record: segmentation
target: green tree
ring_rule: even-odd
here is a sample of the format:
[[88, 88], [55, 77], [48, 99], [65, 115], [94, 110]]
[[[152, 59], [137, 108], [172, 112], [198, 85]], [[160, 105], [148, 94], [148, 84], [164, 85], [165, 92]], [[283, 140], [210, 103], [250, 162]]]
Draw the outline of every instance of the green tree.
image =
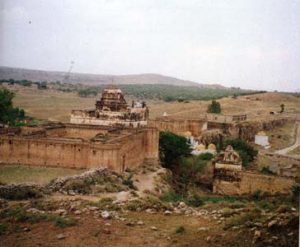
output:
[[215, 100], [212, 100], [212, 102], [208, 107], [208, 108], [207, 112], [210, 113], [217, 113], [217, 114], [221, 113], [221, 107], [220, 103]]
[[159, 143], [159, 148], [160, 158], [166, 168], [171, 168], [176, 166], [180, 160], [181, 157], [189, 156], [191, 152], [191, 149], [185, 137], [179, 136], [170, 132], [160, 132]]
[[0, 89], [0, 123], [3, 124], [14, 125], [21, 120], [25, 119], [25, 113], [23, 109], [15, 108], [13, 107], [12, 100], [14, 96], [14, 93], [6, 89]]

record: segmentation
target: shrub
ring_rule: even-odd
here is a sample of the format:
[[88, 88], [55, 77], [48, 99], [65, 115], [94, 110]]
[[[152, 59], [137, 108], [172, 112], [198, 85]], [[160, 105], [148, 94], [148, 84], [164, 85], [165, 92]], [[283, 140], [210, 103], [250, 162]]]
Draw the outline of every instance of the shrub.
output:
[[1, 223], [0, 226], [0, 236], [4, 234], [6, 231], [8, 227], [8, 225], [4, 223]]
[[204, 203], [202, 199], [201, 199], [199, 195], [195, 194], [193, 195], [187, 199], [187, 204], [190, 206], [195, 207], [199, 207], [203, 205]]
[[215, 156], [211, 153], [203, 153], [199, 155], [198, 154], [198, 158], [202, 160], [210, 160]]
[[239, 215], [235, 215], [235, 216], [229, 218], [229, 219], [225, 224], [224, 228], [225, 230], [234, 226], [242, 225], [243, 224], [247, 222], [259, 221], [261, 217], [261, 211], [257, 209], [253, 209], [252, 211], [243, 213]]
[[215, 100], [212, 100], [211, 104], [208, 106], [207, 112], [210, 113], [215, 113], [217, 114], [221, 113], [221, 107], [220, 103]]
[[177, 227], [175, 231], [176, 234], [182, 234], [186, 232], [186, 229], [182, 226], [178, 227]]
[[160, 132], [159, 141], [159, 148], [160, 158], [166, 168], [171, 168], [178, 164], [180, 157], [182, 157], [190, 155], [191, 151], [190, 145], [187, 142], [186, 138], [181, 136], [179, 136], [170, 132]]
[[71, 218], [66, 218], [58, 216], [58, 217], [55, 218], [54, 221], [55, 226], [59, 226], [57, 227], [63, 228], [73, 226], [77, 224], [77, 221], [75, 219]]
[[259, 171], [262, 173], [268, 175], [275, 175], [275, 173], [270, 170], [269, 167], [264, 167]]
[[5, 124], [7, 124], [13, 126], [21, 121], [25, 118], [25, 113], [23, 109], [21, 109], [13, 107], [13, 103], [12, 101], [15, 95], [14, 93], [6, 89], [0, 89], [0, 123]]
[[183, 201], [183, 195], [178, 193], [173, 192], [169, 192], [160, 197], [161, 200], [165, 202], [172, 202]]

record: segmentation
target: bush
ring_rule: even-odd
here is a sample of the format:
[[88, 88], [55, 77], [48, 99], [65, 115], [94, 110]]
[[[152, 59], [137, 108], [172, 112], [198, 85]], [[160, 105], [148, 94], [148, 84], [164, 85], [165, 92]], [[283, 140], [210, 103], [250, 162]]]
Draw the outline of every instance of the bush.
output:
[[211, 153], [203, 153], [199, 155], [198, 154], [198, 158], [202, 160], [210, 160], [215, 156]]
[[195, 194], [193, 195], [187, 199], [187, 204], [190, 206], [195, 207], [199, 207], [203, 205], [204, 203], [202, 199], [201, 199], [199, 195]]
[[229, 219], [226, 223], [224, 227], [224, 230], [228, 229], [234, 226], [237, 226], [242, 225], [247, 222], [256, 222], [260, 220], [261, 218], [261, 211], [258, 209], [253, 209], [252, 211], [243, 213], [239, 215], [236, 215], [230, 218]]
[[178, 193], [172, 192], [168, 192], [170, 193], [167, 193], [160, 197], [161, 200], [165, 202], [172, 202], [183, 201], [183, 195]]
[[63, 228], [73, 226], [77, 224], [77, 221], [75, 219], [71, 218], [66, 218], [58, 216], [58, 217], [55, 218], [54, 221], [55, 226], [59, 226], [57, 227]]
[[159, 141], [159, 150], [160, 158], [163, 163], [163, 166], [167, 168], [171, 168], [177, 165], [180, 158], [181, 157], [185, 157], [190, 155], [191, 151], [190, 145], [187, 142], [186, 138], [181, 136], [179, 136], [170, 132], [160, 132]]
[[0, 124], [7, 124], [13, 126], [20, 122], [21, 121], [25, 118], [25, 113], [23, 109], [21, 109], [13, 107], [13, 105], [12, 101], [15, 95], [14, 93], [6, 89], [0, 89]]
[[212, 100], [211, 104], [208, 106], [208, 108], [207, 112], [210, 113], [214, 113], [218, 114], [221, 113], [221, 107], [220, 103], [215, 100]]
[[186, 232], [186, 230], [183, 226], [179, 226], [181, 227], [176, 228], [175, 233], [178, 234], [182, 234]]
[[275, 175], [277, 174], [273, 172], [268, 168], [270, 167], [264, 167], [259, 171], [262, 173], [268, 175]]
[[8, 227], [8, 225], [4, 223], [1, 223], [0, 226], [0, 236], [4, 234], [6, 231]]

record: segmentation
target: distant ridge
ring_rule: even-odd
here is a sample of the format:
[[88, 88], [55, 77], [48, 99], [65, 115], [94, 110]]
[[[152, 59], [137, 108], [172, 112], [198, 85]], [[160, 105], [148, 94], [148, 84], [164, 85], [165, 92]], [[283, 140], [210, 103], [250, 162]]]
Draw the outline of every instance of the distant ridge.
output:
[[57, 81], [73, 83], [78, 83], [90, 85], [111, 84], [112, 80], [114, 84], [161, 84], [181, 86], [192, 86], [210, 88], [214, 89], [227, 88], [223, 86], [218, 84], [202, 84], [186, 80], [183, 80], [172, 77], [162, 75], [158, 74], [146, 74], [124, 75], [106, 75], [98, 74], [76, 73], [70, 73], [69, 78], [65, 79], [67, 72], [50, 71], [36, 70], [20, 68], [14, 68], [10, 67], [0, 66], [0, 79], [28, 80], [35, 81]]

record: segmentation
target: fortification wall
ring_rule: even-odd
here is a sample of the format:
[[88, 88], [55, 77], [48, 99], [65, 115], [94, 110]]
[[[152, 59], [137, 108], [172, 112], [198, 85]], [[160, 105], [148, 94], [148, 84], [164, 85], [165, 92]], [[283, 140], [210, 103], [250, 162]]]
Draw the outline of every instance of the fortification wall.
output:
[[213, 183], [213, 192], [217, 194], [228, 195], [236, 195], [251, 194], [259, 190], [265, 192], [267, 192], [271, 194], [275, 194], [276, 192], [284, 194], [289, 194], [292, 188], [295, 183], [294, 179], [286, 178], [285, 177], [271, 176], [254, 173], [246, 172], [241, 172], [241, 181], [226, 181], [219, 179], [215, 179]]
[[206, 121], [202, 120], [181, 119], [180, 119], [161, 118], [163, 119], [149, 120], [148, 121], [148, 126], [156, 128], [160, 131], [169, 131], [178, 134], [189, 131], [191, 132], [193, 136], [199, 136], [202, 132], [204, 130], [207, 128]]
[[79, 139], [57, 138], [28, 138], [17, 136], [0, 136], [0, 164], [21, 164], [33, 166], [63, 167], [70, 168], [92, 168], [105, 167], [118, 172], [123, 171], [125, 167], [133, 168], [143, 163], [145, 159], [149, 158], [158, 159], [158, 131], [154, 129], [142, 129], [134, 133], [132, 133], [121, 137], [117, 142], [111, 143], [95, 143]]

